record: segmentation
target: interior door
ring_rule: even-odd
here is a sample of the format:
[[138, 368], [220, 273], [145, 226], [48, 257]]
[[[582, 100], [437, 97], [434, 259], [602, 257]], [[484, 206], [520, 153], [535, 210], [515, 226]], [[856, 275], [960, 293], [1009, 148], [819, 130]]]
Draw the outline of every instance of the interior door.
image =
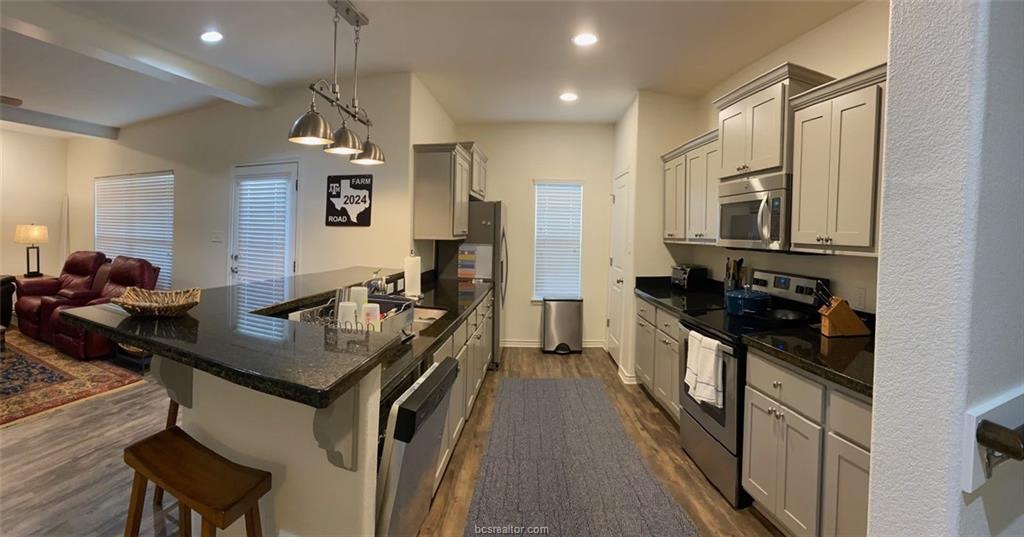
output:
[[829, 192], [829, 178], [830, 140], [832, 116], [831, 112], [832, 102], [826, 101], [798, 111], [794, 113], [793, 200], [791, 224], [792, 242], [799, 243], [821, 245], [820, 238], [826, 235]]
[[235, 168], [232, 225], [230, 248], [229, 278], [232, 283], [280, 280], [296, 271], [296, 252], [295, 211], [298, 163], [286, 163], [239, 166]]
[[629, 203], [629, 171], [614, 179], [613, 184], [610, 252], [609, 257], [609, 303], [606, 339], [606, 349], [617, 363], [621, 365], [621, 349], [624, 333], [623, 319], [625, 306], [624, 297], [625, 280], [627, 273], [625, 265], [627, 258], [627, 211]]

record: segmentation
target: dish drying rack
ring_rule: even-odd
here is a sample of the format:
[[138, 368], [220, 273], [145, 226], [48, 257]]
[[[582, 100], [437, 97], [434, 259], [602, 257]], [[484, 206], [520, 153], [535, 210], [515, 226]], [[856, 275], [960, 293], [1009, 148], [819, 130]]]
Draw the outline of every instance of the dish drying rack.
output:
[[[388, 295], [370, 295], [367, 302], [379, 304], [381, 313], [381, 326], [380, 333], [400, 337], [405, 341], [414, 336], [412, 329], [413, 311], [415, 303], [415, 299]], [[331, 298], [326, 304], [299, 312], [298, 321], [327, 327], [354, 333], [367, 333], [364, 324], [358, 321], [354, 324], [338, 322], [335, 317], [335, 299]]]

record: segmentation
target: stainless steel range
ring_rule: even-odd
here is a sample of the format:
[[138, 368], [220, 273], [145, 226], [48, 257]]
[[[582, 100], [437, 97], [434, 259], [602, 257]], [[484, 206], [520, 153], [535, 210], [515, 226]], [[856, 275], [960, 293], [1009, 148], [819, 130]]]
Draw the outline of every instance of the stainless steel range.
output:
[[686, 371], [688, 343], [690, 332], [695, 331], [704, 337], [717, 340], [720, 344], [722, 391], [722, 406], [718, 407], [694, 400], [681, 376], [679, 393], [684, 412], [680, 416], [680, 444], [705, 475], [734, 507], [741, 507], [749, 503], [750, 499], [741, 487], [742, 434], [746, 355], [747, 348], [741, 339], [744, 334], [767, 331], [778, 328], [811, 324], [818, 321], [815, 311], [818, 304], [814, 292], [816, 278], [754, 270], [752, 289], [772, 294], [773, 308], [761, 314], [747, 316], [729, 315], [723, 307], [698, 310], [684, 310], [679, 322], [682, 341], [679, 346], [681, 371]]

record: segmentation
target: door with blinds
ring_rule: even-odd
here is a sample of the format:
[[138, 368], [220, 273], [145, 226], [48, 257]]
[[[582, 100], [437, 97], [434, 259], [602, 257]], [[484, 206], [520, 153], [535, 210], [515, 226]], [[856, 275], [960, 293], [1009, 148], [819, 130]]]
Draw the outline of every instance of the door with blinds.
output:
[[295, 211], [297, 180], [297, 163], [238, 166], [235, 170], [234, 180], [233, 219], [230, 246], [230, 283], [265, 282], [266, 297], [284, 299], [283, 278], [292, 274], [296, 270], [295, 251]]

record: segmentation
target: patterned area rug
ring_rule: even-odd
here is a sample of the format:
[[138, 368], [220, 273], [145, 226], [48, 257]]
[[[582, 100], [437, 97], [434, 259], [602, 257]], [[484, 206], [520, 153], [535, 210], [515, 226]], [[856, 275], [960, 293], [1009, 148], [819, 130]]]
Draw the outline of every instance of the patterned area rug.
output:
[[494, 409], [492, 426], [464, 532], [466, 536], [493, 533], [520, 535], [539, 534], [554, 536], [648, 536], [697, 537], [697, 531], [687, 515], [646, 466], [638, 449], [626, 433], [601, 381], [597, 379], [524, 379], [504, 378], [501, 382]]
[[80, 361], [59, 352], [50, 345], [31, 339], [12, 328], [5, 331], [6, 348], [0, 355], [0, 425], [139, 381], [142, 377], [136, 373], [100, 360]]

